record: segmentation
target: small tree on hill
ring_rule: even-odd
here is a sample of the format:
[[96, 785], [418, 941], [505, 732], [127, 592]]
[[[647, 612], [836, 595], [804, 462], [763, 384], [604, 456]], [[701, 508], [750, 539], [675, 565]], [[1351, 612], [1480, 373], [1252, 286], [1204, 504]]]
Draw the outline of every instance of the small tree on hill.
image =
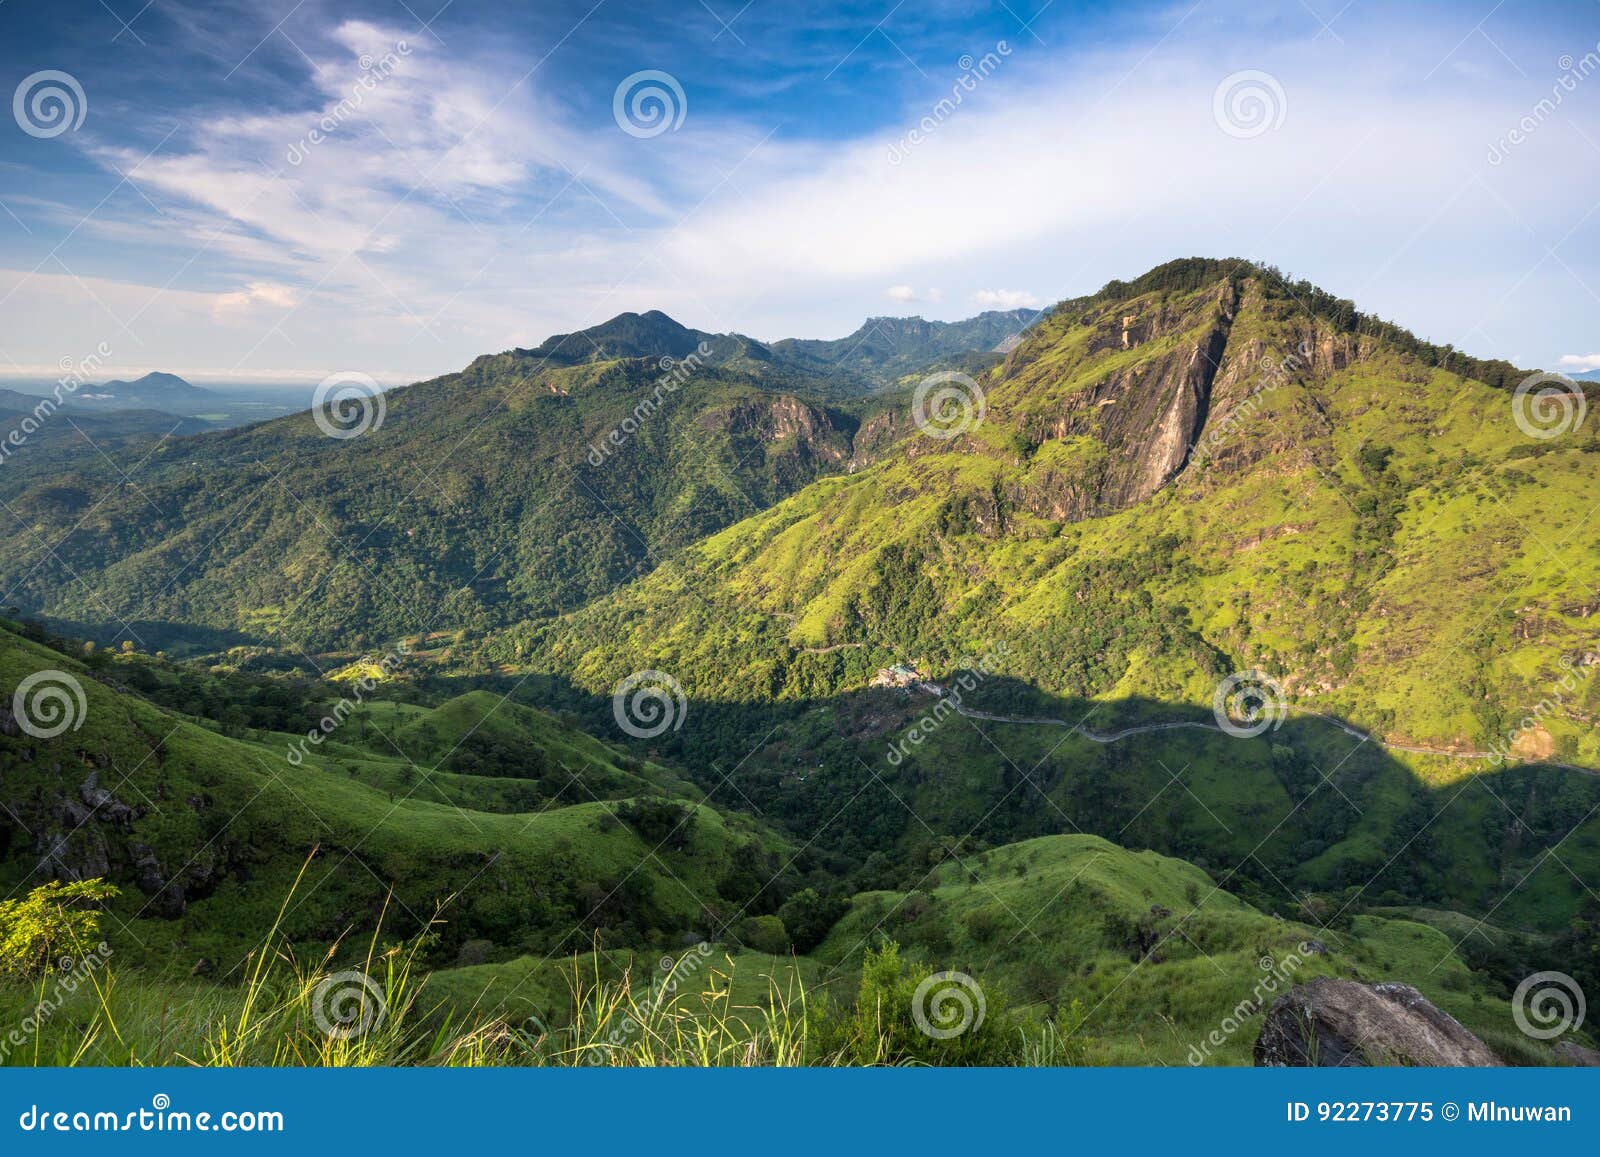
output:
[[100, 912], [96, 906], [118, 895], [118, 889], [101, 879], [63, 884], [55, 880], [32, 890], [27, 896], [17, 900], [0, 901], [0, 976], [27, 979], [43, 974], [60, 956], [78, 956], [99, 940]]

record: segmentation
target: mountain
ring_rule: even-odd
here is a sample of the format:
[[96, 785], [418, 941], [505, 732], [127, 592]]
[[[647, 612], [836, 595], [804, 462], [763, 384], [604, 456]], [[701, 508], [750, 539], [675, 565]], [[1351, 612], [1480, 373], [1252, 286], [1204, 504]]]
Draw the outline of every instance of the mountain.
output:
[[632, 358], [687, 357], [703, 342], [715, 341], [720, 336], [686, 328], [659, 310], [643, 313], [623, 313], [602, 324], [575, 333], [554, 335], [533, 349], [512, 351], [515, 356], [554, 365], [572, 366], [587, 362]]
[[1021, 308], [1008, 311], [990, 311], [956, 323], [933, 322], [917, 317], [870, 317], [858, 330], [846, 337], [832, 340], [786, 339], [771, 344], [772, 354], [798, 368], [820, 375], [841, 377], [861, 390], [880, 389], [943, 360], [965, 354], [996, 354], [1004, 352], [1039, 317], [1039, 311]]
[[[750, 624], [741, 631], [707, 623], [681, 661], [695, 664], [710, 696], [751, 697], [738, 676], [756, 638], [777, 694], [792, 694], [789, 675], [815, 685], [805, 649], [863, 644], [840, 657], [832, 688], [858, 686], [887, 655], [950, 662], [991, 638], [1014, 647], [1006, 671], [1052, 694], [1110, 697], [1136, 694], [1206, 703], [1217, 672], [1256, 667], [1275, 673], [1291, 695], [1418, 743], [1465, 748], [1489, 743], [1561, 674], [1560, 659], [1588, 655], [1586, 578], [1600, 563], [1572, 550], [1557, 563], [1538, 544], [1540, 524], [1577, 526], [1600, 464], [1588, 429], [1555, 440], [1530, 437], [1517, 424], [1509, 389], [1524, 372], [1437, 349], [1257, 267], [1192, 261], [1057, 307], [982, 381], [982, 418], [947, 438], [917, 434], [909, 421], [875, 463], [816, 485], [688, 550], [668, 573], [632, 584], [563, 622], [513, 631], [512, 647], [537, 648], [536, 639], [568, 638], [566, 671], [580, 671], [619, 642], [614, 628], [674, 613]], [[1600, 766], [1600, 755], [1575, 703], [1523, 740]], [[1516, 564], [1510, 589], [1492, 567]], [[741, 639], [739, 656], [719, 654], [731, 636]]]
[[591, 361], [635, 357], [669, 357], [682, 360], [703, 345], [718, 364], [760, 375], [785, 374], [819, 392], [850, 396], [875, 392], [944, 362], [977, 356], [979, 369], [988, 367], [1040, 315], [1036, 310], [991, 311], [959, 322], [931, 322], [918, 317], [870, 317], [855, 333], [839, 339], [784, 339], [766, 344], [739, 334], [714, 334], [686, 328], [661, 312], [626, 313], [588, 330], [553, 336], [534, 349], [512, 351], [514, 356], [544, 364], [569, 366]]
[[192, 385], [177, 375], [161, 372], [152, 372], [132, 381], [112, 380], [96, 385], [86, 385], [71, 396], [70, 402], [105, 409], [151, 409], [183, 414], [197, 413], [221, 403], [220, 396], [211, 391]]
[[[387, 395], [383, 420], [356, 438], [329, 438], [310, 414], [91, 460], [8, 484], [17, 547], [0, 558], [6, 600], [134, 648], [123, 654], [0, 623], [0, 689], [53, 670], [83, 690], [82, 727], [39, 740], [0, 702], [0, 874], [7, 889], [100, 874], [125, 888], [107, 924], [143, 1007], [230, 997], [187, 969], [228, 975], [291, 896], [283, 935], [311, 957], [392, 919], [417, 942], [449, 1007], [563, 1024], [563, 972], [611, 978], [707, 939], [745, 976], [773, 968], [866, 1009], [938, 968], [981, 978], [1006, 1049], [896, 1058], [1177, 1063], [1260, 979], [1262, 957], [1298, 952], [1303, 975], [1407, 981], [1517, 1061], [1548, 1059], [1507, 1025], [1510, 992], [1540, 968], [1592, 979], [1593, 879], [1600, 870], [1600, 697], [1592, 641], [1600, 552], [1584, 527], [1600, 464], [1593, 428], [1520, 406], [1521, 369], [1432, 346], [1320, 289], [1250, 262], [1187, 259], [1059, 304], [937, 396], [904, 387], [839, 401], [849, 385], [749, 339], [690, 331], [660, 314], [631, 315]], [[619, 687], [645, 671], [676, 689], [670, 726], [640, 739], [620, 722]], [[1225, 697], [1242, 679], [1270, 709], [1257, 729]], [[146, 653], [164, 644], [211, 652], [196, 665]], [[1211, 1059], [1244, 1061], [1247, 1029]], [[756, 1008], [767, 989], [747, 979], [738, 999]]]
[[[661, 556], [772, 503], [821, 475], [849, 468], [860, 413], [784, 387], [787, 379], [746, 373], [747, 359], [686, 356], [680, 365], [663, 367], [656, 347], [628, 343], [641, 318], [590, 335], [583, 360], [540, 351], [512, 351], [479, 359], [462, 372], [383, 395], [384, 418], [357, 439], [329, 438], [308, 413], [203, 437], [164, 442], [153, 454], [101, 461], [82, 460], [6, 500], [32, 533], [0, 563], [16, 602], [104, 640], [123, 634], [154, 647], [173, 645], [198, 625], [265, 643], [322, 649], [363, 644], [420, 628], [478, 631], [579, 605], [656, 563]], [[666, 324], [657, 327], [681, 353], [685, 346]], [[645, 347], [651, 356], [604, 356]], [[135, 487], [122, 474], [137, 467]]]
[[[198, 625], [240, 640], [323, 649], [374, 642], [421, 625], [477, 632], [581, 605], [677, 550], [823, 476], [859, 467], [900, 433], [887, 398], [867, 398], [849, 373], [801, 366], [751, 338], [692, 330], [653, 310], [623, 314], [591, 329], [477, 359], [461, 372], [385, 394], [383, 422], [356, 440], [328, 439], [306, 413], [199, 440], [167, 440], [148, 454], [131, 445], [126, 454], [57, 462], [53, 478], [0, 490], [32, 531], [23, 552], [0, 562], [0, 575], [18, 603], [104, 641], [130, 636], [153, 647], [186, 645]], [[926, 342], [905, 341], [903, 363], [1001, 332], [1022, 315], [992, 314], [956, 326], [917, 322]], [[84, 407], [161, 395], [169, 405], [208, 394], [166, 374], [95, 388]], [[123, 472], [138, 469], [137, 486], [124, 486]]]

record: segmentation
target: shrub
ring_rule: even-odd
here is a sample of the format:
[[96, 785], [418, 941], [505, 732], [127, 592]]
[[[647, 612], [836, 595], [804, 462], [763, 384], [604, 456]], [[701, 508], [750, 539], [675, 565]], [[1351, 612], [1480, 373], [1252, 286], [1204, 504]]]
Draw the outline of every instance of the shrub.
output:
[[782, 955], [787, 952], [790, 941], [789, 935], [782, 920], [776, 916], [767, 915], [749, 918], [742, 922], [739, 931], [739, 938], [746, 947], [754, 951], [774, 955]]
[[804, 955], [823, 941], [832, 927], [850, 908], [850, 901], [842, 897], [823, 897], [811, 888], [805, 888], [793, 896], [780, 907], [778, 915], [787, 931], [795, 951]]
[[95, 907], [118, 895], [118, 889], [102, 880], [98, 879], [63, 884], [55, 880], [34, 889], [23, 899], [0, 901], [0, 976], [28, 979], [42, 974], [60, 956], [77, 956], [99, 941], [100, 912]]

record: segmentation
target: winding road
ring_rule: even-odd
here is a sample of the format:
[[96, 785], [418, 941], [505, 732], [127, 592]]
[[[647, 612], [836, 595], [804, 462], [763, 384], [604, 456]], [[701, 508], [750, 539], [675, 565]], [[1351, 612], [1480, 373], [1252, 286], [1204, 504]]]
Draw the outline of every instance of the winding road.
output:
[[[1225, 729], [1216, 724], [1197, 721], [1185, 721], [1145, 724], [1113, 732], [1097, 732], [1078, 723], [1051, 717], [1027, 717], [1002, 715], [970, 709], [949, 695], [941, 685], [921, 681], [916, 685], [920, 690], [947, 699], [958, 714], [973, 719], [1003, 723], [1064, 727], [1093, 743], [1107, 744], [1141, 734], [1184, 729], [1200, 730], [1226, 734]], [[1467, 760], [1490, 760], [1496, 758], [1496, 753], [1471, 751], [1465, 752], [1388, 742], [1332, 716], [1302, 708], [1290, 706], [1285, 710], [1319, 719], [1364, 742], [1370, 742], [1386, 750]], [[1518, 760], [1593, 775], [1600, 775], [1598, 769], [1546, 760]]]

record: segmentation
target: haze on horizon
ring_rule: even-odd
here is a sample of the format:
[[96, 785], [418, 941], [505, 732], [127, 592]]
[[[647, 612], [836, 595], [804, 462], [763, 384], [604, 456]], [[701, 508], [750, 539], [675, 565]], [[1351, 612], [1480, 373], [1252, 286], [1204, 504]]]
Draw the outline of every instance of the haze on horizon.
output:
[[660, 309], [693, 328], [759, 337], [841, 337], [875, 314], [956, 320], [989, 309], [1047, 305], [1182, 255], [1242, 256], [1278, 265], [1439, 342], [1527, 366], [1578, 371], [1600, 368], [1591, 322], [1600, 284], [1594, 177], [1600, 170], [1596, 23], [1570, 4], [1412, 5], [1403, 16], [1362, 5], [1307, 4], [1267, 16], [1235, 3], [1135, 4], [1111, 14], [1068, 0], [1026, 5], [837, 3], [791, 6], [555, 4], [540, 9], [458, 0], [430, 17], [395, 3], [154, 4], [126, 21], [98, 3], [73, 1], [45, 12], [0, 7], [0, 62], [13, 89], [42, 71], [66, 73], [83, 92], [75, 128], [29, 132], [15, 117], [0, 135], [0, 376], [42, 378], [106, 345], [105, 377], [168, 369], [196, 381], [303, 382], [352, 367], [394, 384], [459, 369], [476, 356], [594, 325], [622, 311]]

